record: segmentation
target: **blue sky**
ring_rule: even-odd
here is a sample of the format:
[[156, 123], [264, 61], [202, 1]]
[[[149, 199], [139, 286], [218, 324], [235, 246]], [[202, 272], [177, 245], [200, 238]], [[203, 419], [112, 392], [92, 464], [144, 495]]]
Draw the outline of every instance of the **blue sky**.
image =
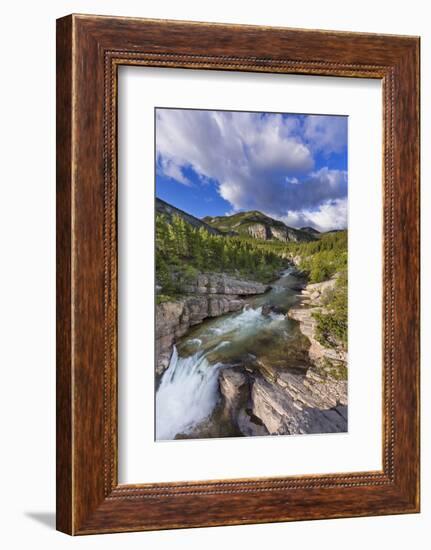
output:
[[347, 227], [347, 116], [282, 114], [157, 108], [156, 113], [156, 196], [198, 217], [224, 215], [247, 210], [259, 210], [294, 227], [312, 226], [322, 231]]

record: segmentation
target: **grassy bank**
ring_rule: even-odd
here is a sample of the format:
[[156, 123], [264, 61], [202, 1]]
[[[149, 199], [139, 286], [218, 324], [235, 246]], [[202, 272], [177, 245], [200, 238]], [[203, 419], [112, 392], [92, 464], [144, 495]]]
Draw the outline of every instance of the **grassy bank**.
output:
[[348, 318], [348, 288], [347, 265], [347, 230], [323, 235], [319, 241], [297, 244], [292, 249], [292, 253], [299, 258], [299, 268], [306, 273], [311, 283], [317, 283], [328, 279], [337, 274], [337, 279], [334, 290], [327, 295], [324, 300], [325, 313], [316, 313], [315, 317], [317, 321], [317, 338], [323, 346], [334, 347], [341, 344], [347, 350]]

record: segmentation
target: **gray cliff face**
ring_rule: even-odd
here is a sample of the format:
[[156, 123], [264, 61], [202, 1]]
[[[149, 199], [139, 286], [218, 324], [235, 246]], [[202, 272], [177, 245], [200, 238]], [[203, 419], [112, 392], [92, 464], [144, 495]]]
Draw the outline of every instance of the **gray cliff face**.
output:
[[251, 237], [261, 240], [266, 240], [275, 239], [284, 242], [298, 242], [304, 240], [304, 234], [297, 230], [288, 227], [280, 223], [275, 223], [271, 224], [267, 223], [254, 223], [248, 226], [247, 231]]
[[258, 223], [254, 223], [247, 228], [247, 230], [250, 236], [256, 239], [263, 240], [267, 240], [271, 238], [271, 233], [270, 229], [267, 225]]
[[272, 238], [282, 241], [287, 242], [299, 242], [305, 239], [298, 231], [293, 229], [286, 226], [286, 227], [271, 227]]
[[174, 345], [177, 340], [186, 333], [189, 328], [200, 323], [207, 318], [216, 317], [224, 314], [241, 310], [244, 304], [241, 296], [260, 294], [264, 293], [268, 287], [260, 283], [250, 281], [238, 280], [225, 274], [210, 273], [210, 274], [199, 274], [195, 281], [184, 288], [184, 292], [188, 294], [177, 301], [161, 303], [156, 306], [156, 373], [160, 375], [168, 367]]

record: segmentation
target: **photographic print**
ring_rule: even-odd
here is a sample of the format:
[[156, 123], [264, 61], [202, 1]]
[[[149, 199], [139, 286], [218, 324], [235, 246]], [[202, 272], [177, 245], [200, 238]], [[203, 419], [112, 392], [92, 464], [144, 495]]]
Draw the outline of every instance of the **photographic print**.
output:
[[347, 392], [348, 280], [347, 276], [348, 208], [348, 117], [331, 115], [159, 108], [155, 110], [155, 252], [156, 256], [155, 295], [155, 439], [162, 440], [334, 433], [348, 431], [348, 401]]

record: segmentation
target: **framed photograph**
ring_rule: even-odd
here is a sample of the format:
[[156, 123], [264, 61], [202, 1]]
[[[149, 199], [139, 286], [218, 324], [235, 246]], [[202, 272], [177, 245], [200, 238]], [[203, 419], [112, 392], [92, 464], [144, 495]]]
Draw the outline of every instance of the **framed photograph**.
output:
[[419, 37], [75, 15], [57, 20], [57, 528], [70, 535], [419, 512]]

